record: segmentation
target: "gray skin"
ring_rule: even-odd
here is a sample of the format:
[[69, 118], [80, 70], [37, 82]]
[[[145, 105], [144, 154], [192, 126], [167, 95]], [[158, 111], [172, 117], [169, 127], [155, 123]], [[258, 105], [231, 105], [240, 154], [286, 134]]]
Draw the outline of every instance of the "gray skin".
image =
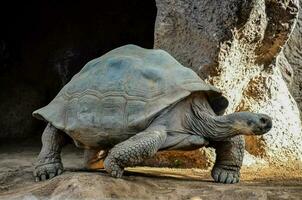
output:
[[[226, 183], [235, 183], [239, 181], [241, 167], [244, 151], [244, 141], [242, 135], [260, 135], [268, 132], [272, 126], [272, 121], [270, 117], [264, 114], [257, 114], [249, 112], [239, 112], [222, 116], [217, 116], [208, 102], [206, 95], [196, 95], [192, 94], [181, 101], [166, 109], [156, 118], [152, 122], [145, 130], [116, 143], [109, 149], [97, 148], [85, 151], [87, 156], [86, 161], [88, 162], [90, 156], [101, 150], [109, 153], [104, 155], [105, 159], [104, 164], [105, 169], [111, 176], [119, 178], [122, 176], [125, 167], [135, 166], [143, 161], [155, 155], [157, 151], [164, 150], [194, 150], [205, 146], [215, 147], [217, 156], [215, 165], [212, 170], [212, 176], [215, 182]], [[42, 139], [43, 147], [38, 157], [38, 161], [35, 167], [34, 174], [36, 181], [49, 179], [62, 173], [63, 167], [60, 156], [61, 150], [64, 145], [66, 137], [65, 133], [48, 124], [43, 134]]]

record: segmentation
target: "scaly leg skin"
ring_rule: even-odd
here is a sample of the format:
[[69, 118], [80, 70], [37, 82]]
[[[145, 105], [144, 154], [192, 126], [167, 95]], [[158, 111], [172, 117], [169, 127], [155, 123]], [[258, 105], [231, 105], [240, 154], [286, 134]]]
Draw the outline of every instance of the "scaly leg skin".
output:
[[107, 156], [108, 152], [107, 150], [88, 149], [85, 149], [84, 152], [84, 167], [87, 169], [103, 169], [104, 167], [103, 161], [106, 156]]
[[134, 166], [140, 163], [144, 160], [153, 156], [158, 151], [161, 146], [165, 141], [166, 137], [166, 132], [161, 129], [147, 130], [136, 135], [123, 142], [116, 145], [109, 151], [109, 153], [104, 162], [104, 166], [106, 171], [113, 177], [120, 178], [122, 175], [125, 167]]
[[50, 124], [48, 124], [44, 131], [42, 135], [42, 148], [40, 153], [35, 164], [34, 170], [34, 174], [36, 181], [42, 181], [53, 178], [54, 177], [61, 174], [63, 171], [63, 165], [62, 165], [60, 153], [62, 148], [66, 142], [65, 136], [63, 132], [60, 131]]
[[216, 161], [212, 170], [211, 174], [215, 182], [226, 183], [230, 184], [231, 183], [235, 183], [239, 182], [240, 176], [240, 171], [242, 164], [244, 154], [245, 144], [244, 137], [241, 135], [229, 139], [225, 141], [213, 142], [212, 141], [210, 145], [216, 149]]

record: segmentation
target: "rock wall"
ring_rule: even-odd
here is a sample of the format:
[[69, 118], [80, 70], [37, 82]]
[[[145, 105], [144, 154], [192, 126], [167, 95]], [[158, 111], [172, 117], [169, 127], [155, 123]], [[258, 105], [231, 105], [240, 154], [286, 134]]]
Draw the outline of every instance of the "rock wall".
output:
[[245, 160], [245, 164], [257, 163], [260, 159], [261, 163], [273, 163], [277, 165], [292, 164], [294, 167], [302, 163], [301, 131], [301, 123], [299, 119], [299, 112], [296, 103], [290, 94], [282, 77], [280, 70], [276, 65], [277, 57], [288, 38], [295, 24], [298, 11], [298, 2], [294, 0], [287, 1], [271, 0], [258, 0], [246, 1], [232, 0], [228, 1], [192, 0], [183, 0], [179, 1], [169, 0], [157, 0], [158, 11], [155, 28], [155, 42], [154, 47], [164, 49], [177, 58], [181, 63], [197, 72], [200, 76], [224, 91], [230, 102], [227, 113], [245, 110], [270, 114], [273, 119], [273, 128], [267, 135], [256, 137], [246, 137], [248, 155]]
[[[284, 69], [285, 68], [289, 69], [290, 72], [289, 72], [292, 76], [292, 80], [289, 86], [292, 96], [293, 96], [297, 103], [301, 114], [302, 108], [302, 55], [302, 12], [300, 8], [300, 10], [296, 25], [287, 43], [284, 48], [284, 58], [286, 59], [287, 63], [282, 65]], [[302, 4], [302, 0], [299, 0], [300, 6], [301, 8]]]

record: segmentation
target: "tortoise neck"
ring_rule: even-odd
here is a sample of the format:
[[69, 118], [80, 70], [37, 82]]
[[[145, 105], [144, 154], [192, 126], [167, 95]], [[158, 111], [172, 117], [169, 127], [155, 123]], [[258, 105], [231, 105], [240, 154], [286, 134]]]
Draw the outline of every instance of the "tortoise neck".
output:
[[219, 141], [237, 135], [237, 131], [236, 131], [232, 128], [232, 124], [233, 124], [231, 119], [229, 119], [228, 115], [224, 116], [217, 116], [213, 111], [209, 104], [205, 101], [207, 103], [194, 103], [194, 101], [191, 105], [191, 112], [186, 117], [186, 122], [189, 126], [189, 128], [193, 133], [197, 135], [201, 135], [210, 140]]

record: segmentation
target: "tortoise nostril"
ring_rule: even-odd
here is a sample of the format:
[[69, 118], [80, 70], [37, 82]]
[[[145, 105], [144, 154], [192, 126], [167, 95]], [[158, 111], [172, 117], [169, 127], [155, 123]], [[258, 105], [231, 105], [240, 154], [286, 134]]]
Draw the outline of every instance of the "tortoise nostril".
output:
[[261, 116], [260, 121], [262, 124], [266, 124], [268, 121], [269, 120], [263, 117], [262, 118]]

